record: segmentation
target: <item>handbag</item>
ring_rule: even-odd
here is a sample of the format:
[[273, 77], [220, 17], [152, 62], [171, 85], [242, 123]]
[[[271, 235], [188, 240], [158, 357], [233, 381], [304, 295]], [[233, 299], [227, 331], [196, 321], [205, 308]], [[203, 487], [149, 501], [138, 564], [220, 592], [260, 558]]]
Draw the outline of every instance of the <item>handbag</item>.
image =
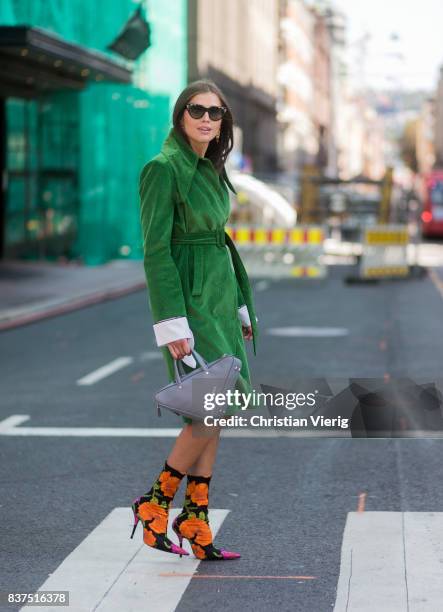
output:
[[[240, 373], [242, 364], [241, 360], [233, 355], [225, 354], [213, 362], [207, 363], [197, 351], [190, 349], [200, 367], [187, 374], [183, 371], [183, 363], [179, 360], [174, 359], [174, 365], [175, 381], [168, 384], [155, 393], [155, 399], [159, 416], [161, 416], [160, 407], [165, 408], [180, 416], [187, 417], [197, 421], [203, 421], [206, 416], [211, 415], [219, 417], [224, 415], [229, 405], [225, 393], [229, 390], [233, 390]], [[224, 398], [219, 396], [215, 402], [215, 394], [224, 394]], [[183, 372], [179, 372], [178, 361]]]

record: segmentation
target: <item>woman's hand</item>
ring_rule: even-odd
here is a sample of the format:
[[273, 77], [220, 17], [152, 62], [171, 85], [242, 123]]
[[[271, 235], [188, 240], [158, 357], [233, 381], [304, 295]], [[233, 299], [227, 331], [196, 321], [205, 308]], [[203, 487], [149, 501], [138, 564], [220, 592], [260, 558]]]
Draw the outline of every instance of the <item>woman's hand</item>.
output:
[[174, 359], [182, 359], [184, 356], [192, 354], [191, 353], [190, 345], [188, 339], [183, 339], [177, 340], [167, 344], [169, 350], [171, 354]]
[[242, 329], [243, 337], [248, 340], [251, 340], [252, 338], [252, 326], [248, 326], [242, 325]]

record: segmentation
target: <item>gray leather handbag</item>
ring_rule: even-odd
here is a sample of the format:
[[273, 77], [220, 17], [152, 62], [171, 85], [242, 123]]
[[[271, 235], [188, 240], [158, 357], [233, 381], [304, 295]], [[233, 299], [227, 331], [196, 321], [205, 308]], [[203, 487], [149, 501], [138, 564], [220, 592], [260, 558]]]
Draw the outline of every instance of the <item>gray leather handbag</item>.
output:
[[[241, 360], [233, 355], [226, 354], [211, 363], [207, 363], [197, 351], [190, 349], [200, 367], [196, 368], [188, 374], [184, 373], [181, 360], [174, 360], [175, 381], [170, 383], [154, 394], [159, 416], [161, 416], [160, 408], [164, 407], [178, 415], [190, 418], [196, 421], [203, 421], [206, 416], [211, 415], [219, 417], [224, 415], [229, 405], [225, 392], [229, 389], [233, 391], [241, 369], [242, 364]], [[216, 402], [215, 394], [223, 394]], [[179, 365], [182, 371], [179, 374]]]

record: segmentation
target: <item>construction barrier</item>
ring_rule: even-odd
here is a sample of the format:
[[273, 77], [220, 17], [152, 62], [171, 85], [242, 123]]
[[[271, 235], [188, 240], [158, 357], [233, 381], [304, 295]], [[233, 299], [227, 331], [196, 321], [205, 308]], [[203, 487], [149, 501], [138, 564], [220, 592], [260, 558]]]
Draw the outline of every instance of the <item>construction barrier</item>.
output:
[[360, 267], [359, 274], [363, 278], [405, 277], [409, 275], [409, 268], [407, 256], [407, 249], [409, 242], [409, 234], [407, 225], [391, 225], [390, 224], [367, 227], [362, 230], [362, 253], [360, 261]]
[[267, 277], [324, 278], [327, 273], [327, 268], [323, 261], [323, 247], [325, 236], [325, 228], [317, 225], [304, 225], [293, 228], [271, 228], [244, 226], [230, 226], [225, 229], [235, 243], [243, 259], [249, 275], [253, 277]]

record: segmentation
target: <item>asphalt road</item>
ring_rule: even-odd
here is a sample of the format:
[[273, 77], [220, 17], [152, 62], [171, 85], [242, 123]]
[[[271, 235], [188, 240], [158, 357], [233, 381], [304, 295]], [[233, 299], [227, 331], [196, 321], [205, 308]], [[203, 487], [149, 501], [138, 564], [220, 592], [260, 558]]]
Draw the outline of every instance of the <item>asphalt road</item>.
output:
[[[208, 577], [191, 580], [181, 597], [176, 612], [235, 609], [265, 611], [325, 612], [334, 608], [339, 577], [343, 534], [349, 512], [443, 512], [443, 492], [439, 484], [443, 454], [443, 441], [431, 439], [395, 439], [223, 437], [220, 447], [210, 493], [210, 507], [230, 510], [214, 542], [242, 553], [242, 559], [228, 563], [201, 563], [195, 573]], [[256, 358], [247, 344], [254, 384], [290, 388], [302, 377], [334, 379], [404, 377], [430, 382], [442, 379], [443, 298], [430, 278], [366, 285], [345, 285], [345, 267], [336, 267], [325, 282], [254, 281], [260, 332]], [[145, 291], [0, 334], [2, 362], [0, 420], [16, 415], [30, 415], [24, 426], [59, 428], [179, 428], [179, 418], [166, 414], [159, 420], [152, 404], [152, 392], [167, 382], [165, 367], [154, 341]], [[129, 507], [133, 498], [148, 489], [172, 446], [172, 438], [112, 436], [0, 435], [1, 547], [1, 591], [35, 591], [115, 508], [128, 508], [126, 532], [129, 539], [131, 519]], [[81, 378], [122, 357], [128, 358], [125, 366], [87, 386], [78, 384]], [[317, 329], [306, 337], [296, 330], [273, 336], [276, 327]], [[326, 335], [330, 329], [341, 330], [342, 335]], [[155, 610], [147, 599], [143, 610]], [[368, 577], [368, 598], [373, 585]], [[177, 558], [173, 571], [181, 571]]]

